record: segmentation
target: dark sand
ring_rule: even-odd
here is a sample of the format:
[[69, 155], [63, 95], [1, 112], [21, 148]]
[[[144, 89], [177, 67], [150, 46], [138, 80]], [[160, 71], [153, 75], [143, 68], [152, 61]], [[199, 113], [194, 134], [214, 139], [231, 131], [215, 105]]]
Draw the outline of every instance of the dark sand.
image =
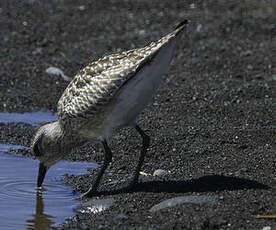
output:
[[[44, 72], [49, 66], [61, 68], [68, 76], [72, 76], [89, 62], [104, 55], [136, 47], [141, 47], [169, 32], [181, 21], [186, 18], [192, 21], [187, 31], [183, 36], [163, 87], [159, 91], [151, 105], [147, 107], [138, 119], [138, 123], [150, 134], [152, 141], [142, 170], [151, 175], [157, 168], [171, 172], [163, 177], [141, 176], [139, 185], [129, 193], [120, 191], [128, 181], [137, 161], [141, 142], [140, 138], [132, 129], [124, 129], [113, 138], [112, 148], [114, 155], [113, 164], [109, 167], [100, 188], [100, 198], [115, 198], [114, 206], [100, 214], [78, 215], [65, 222], [61, 229], [249, 229], [261, 229], [266, 226], [276, 227], [276, 220], [256, 219], [257, 215], [276, 214], [275, 194], [276, 110], [276, 1], [230, 1], [164, 1], [90, 1], [60, 0], [36, 1], [32, 0], [18, 1], [1, 0], [0, 5], [0, 26], [1, 30], [0, 49], [0, 112], [22, 112], [42, 110], [51, 110], [55, 112], [57, 101], [68, 83], [57, 77], [50, 76]], [[0, 124], [0, 142], [29, 146], [36, 128], [24, 124]], [[190, 195], [216, 197], [215, 204], [184, 204], [152, 213], [148, 210], [163, 200], [175, 197]], [[99, 144], [85, 146], [69, 157], [70, 160], [82, 160], [103, 162], [102, 149]], [[65, 180], [77, 190], [86, 190], [93, 176], [68, 176]], [[31, 154], [27, 151], [22, 151], [26, 156]]]

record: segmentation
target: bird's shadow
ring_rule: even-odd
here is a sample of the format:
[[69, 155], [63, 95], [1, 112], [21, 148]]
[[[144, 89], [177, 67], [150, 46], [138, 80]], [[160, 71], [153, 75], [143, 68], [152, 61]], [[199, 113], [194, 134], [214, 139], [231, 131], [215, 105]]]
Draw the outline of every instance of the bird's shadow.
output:
[[177, 193], [200, 192], [205, 192], [228, 191], [239, 190], [258, 189], [262, 189], [266, 190], [270, 188], [269, 186], [258, 182], [254, 180], [252, 180], [236, 177], [220, 175], [209, 175], [194, 179], [183, 181], [172, 181], [174, 180], [166, 181], [153, 181], [141, 182], [134, 186], [136, 187], [130, 188], [126, 187], [114, 190], [107, 190], [99, 191], [99, 195], [113, 195], [125, 193], [143, 192], [166, 193]]

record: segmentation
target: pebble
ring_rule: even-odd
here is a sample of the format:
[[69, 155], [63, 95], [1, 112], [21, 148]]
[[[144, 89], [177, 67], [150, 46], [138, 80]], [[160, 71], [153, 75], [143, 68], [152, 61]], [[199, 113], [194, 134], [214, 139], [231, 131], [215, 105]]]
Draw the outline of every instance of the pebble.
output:
[[46, 69], [46, 73], [50, 75], [56, 76], [60, 76], [61, 77], [66, 81], [71, 81], [72, 79], [64, 74], [64, 73], [61, 69], [54, 67], [50, 67]]
[[254, 53], [250, 50], [245, 50], [247, 51], [242, 52], [241, 56], [250, 56]]
[[183, 196], [171, 198], [161, 202], [155, 205], [148, 211], [153, 212], [155, 212], [164, 209], [173, 207], [177, 205], [186, 203], [197, 204], [212, 204], [216, 203], [217, 199], [216, 197], [207, 196], [201, 195], [203, 196], [196, 196], [190, 195], [192, 196]]
[[250, 64], [248, 65], [247, 66], [248, 71], [249, 70], [253, 70], [253, 66]]
[[101, 212], [105, 210], [110, 208], [114, 204], [115, 200], [112, 198], [109, 198], [105, 199], [96, 199], [90, 200], [81, 204], [81, 206], [76, 208], [75, 210], [77, 213], [81, 213], [96, 214]]
[[190, 4], [190, 8], [193, 9], [195, 9], [196, 8], [195, 3], [191, 3], [193, 4]]
[[154, 171], [153, 176], [157, 176], [161, 177], [169, 174], [169, 172], [165, 170], [161, 169], [158, 169]]
[[83, 5], [81, 5], [77, 8], [81, 11], [83, 11], [87, 8]]
[[144, 30], [139, 30], [138, 34], [141, 36], [144, 36], [146, 33], [146, 31]]
[[198, 32], [201, 32], [203, 27], [202, 24], [198, 24], [196, 28], [197, 33]]
[[261, 229], [263, 230], [272, 230], [271, 226], [266, 226]]

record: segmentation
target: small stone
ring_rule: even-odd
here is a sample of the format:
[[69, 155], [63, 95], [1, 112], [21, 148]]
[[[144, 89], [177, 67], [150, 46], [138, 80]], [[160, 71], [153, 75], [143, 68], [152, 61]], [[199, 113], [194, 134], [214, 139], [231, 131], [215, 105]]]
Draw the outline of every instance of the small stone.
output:
[[76, 208], [75, 210], [77, 213], [81, 213], [94, 214], [99, 213], [108, 209], [112, 206], [114, 205], [115, 200], [112, 198], [108, 198], [106, 199], [98, 199], [90, 200], [86, 202], [81, 204], [81, 206]]
[[167, 175], [168, 173], [166, 170], [158, 169], [154, 171], [153, 176], [159, 176], [159, 177]]
[[84, 11], [86, 9], [84, 5], [82, 5], [77, 8], [81, 11]]
[[196, 28], [197, 33], [198, 32], [201, 32], [203, 27], [202, 24], [198, 24]]
[[50, 75], [56, 76], [60, 76], [61, 77], [66, 81], [71, 81], [72, 79], [65, 75], [63, 71], [61, 69], [54, 67], [50, 67], [46, 69], [46, 73]]
[[247, 64], [247, 69], [249, 70], [253, 70], [253, 66], [249, 64], [248, 66]]
[[216, 203], [218, 198], [210, 196], [206, 196], [202, 195], [204, 196], [184, 196], [176, 197], [169, 199], [163, 201], [155, 205], [148, 211], [153, 212], [154, 212], [165, 209], [175, 207], [176, 205], [187, 204], [207, 204], [212, 205]]
[[245, 51], [240, 55], [245, 56], [250, 56], [254, 53], [250, 50], [247, 50]]
[[195, 4], [193, 2], [191, 5], [190, 3], [190, 8], [193, 9], [195, 9]]
[[139, 32], [138, 32], [140, 36], [142, 36], [146, 34], [146, 31], [144, 30], [139, 30]]
[[266, 226], [261, 229], [263, 230], [271, 230], [272, 229], [271, 226]]

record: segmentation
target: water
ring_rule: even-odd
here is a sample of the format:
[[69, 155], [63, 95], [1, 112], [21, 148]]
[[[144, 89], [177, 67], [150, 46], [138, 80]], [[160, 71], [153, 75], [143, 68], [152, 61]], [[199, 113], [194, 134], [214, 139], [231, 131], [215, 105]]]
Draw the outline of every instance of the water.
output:
[[33, 126], [39, 126], [40, 123], [46, 122], [50, 122], [55, 121], [58, 119], [56, 115], [49, 111], [36, 111], [38, 112], [22, 113], [0, 113], [0, 122], [3, 123], [18, 123], [20, 122], [29, 124]]
[[43, 193], [36, 192], [36, 182], [38, 170], [38, 161], [28, 158], [8, 153], [8, 151], [15, 149], [23, 149], [27, 147], [15, 145], [0, 144], [0, 221], [0, 229], [10, 230], [19, 229], [47, 229], [52, 226], [56, 226], [64, 222], [65, 219], [75, 215], [79, 209], [82, 213], [84, 208], [88, 210], [94, 210], [102, 211], [110, 206], [110, 202], [104, 201], [95, 204], [91, 201], [90, 206], [86, 203], [84, 207], [80, 210], [80, 203], [76, 198], [77, 194], [73, 194], [72, 188], [63, 183], [62, 176], [67, 173], [76, 175], [87, 173], [87, 168], [95, 168], [99, 166], [95, 163], [75, 162], [70, 162], [62, 161], [51, 167], [47, 174], [43, 185], [44, 189]]
[[[71, 174], [78, 175], [87, 173], [87, 168], [96, 168], [99, 166], [95, 163], [75, 162], [70, 162], [62, 161], [51, 167], [47, 173], [43, 185], [43, 191], [41, 192], [36, 190], [36, 182], [38, 170], [38, 161], [28, 158], [7, 153], [13, 150], [24, 149], [29, 148], [18, 145], [9, 145], [0, 143], [0, 229], [10, 230], [19, 229], [33, 229], [42, 230], [62, 224], [66, 218], [73, 216], [77, 213], [89, 213], [93, 214], [101, 212], [107, 209], [113, 205], [115, 199], [104, 199], [90, 200], [87, 202], [81, 202], [75, 198], [79, 194], [73, 194], [72, 188], [64, 184], [62, 176], [65, 174]], [[46, 122], [51, 122], [57, 120], [57, 116], [49, 111], [40, 112], [20, 113], [0, 113], [0, 123], [26, 123], [31, 125], [37, 127]]]

